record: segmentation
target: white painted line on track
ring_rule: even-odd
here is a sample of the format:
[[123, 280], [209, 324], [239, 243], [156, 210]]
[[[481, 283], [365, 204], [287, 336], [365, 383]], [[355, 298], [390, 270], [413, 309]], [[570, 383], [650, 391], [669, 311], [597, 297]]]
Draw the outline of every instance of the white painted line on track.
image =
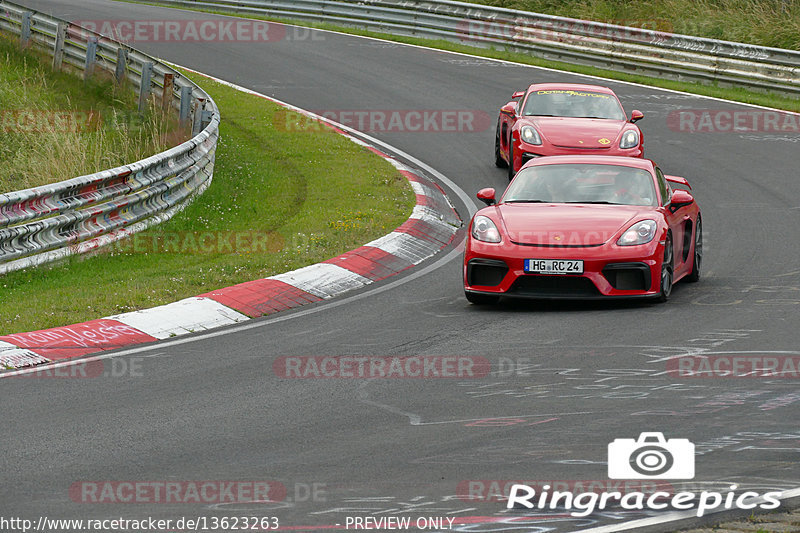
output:
[[[471, 215], [476, 210], [475, 203], [470, 201], [469, 196], [457, 185], [437, 170], [389, 144], [341, 124], [268, 96], [203, 73], [175, 65], [245, 93], [258, 96], [326, 123], [347, 133], [349, 139], [364, 144], [357, 136], [367, 139], [371, 144], [379, 146], [391, 154], [398, 155], [413, 163], [435, 177], [458, 195]], [[310, 289], [306, 291], [321, 298], [326, 299], [352, 289], [358, 288], [373, 283], [368, 279], [336, 265], [322, 263], [305, 267], [297, 279]], [[389, 245], [402, 253], [395, 254], [415, 265], [432, 256], [429, 244], [409, 234], [395, 231], [385, 235], [383, 239], [390, 237], [395, 241]], [[155, 332], [152, 336], [160, 339], [180, 334], [190, 333], [197, 329], [209, 329], [194, 320], [190, 321], [190, 330], [185, 327], [159, 327], [155, 321], [140, 315], [150, 314], [155, 309], [156, 319], [161, 313], [157, 307], [123, 315], [124, 320], [136, 322]], [[55, 368], [125, 354], [139, 352], [135, 347], [132, 352], [127, 350], [108, 354], [76, 359], [69, 361], [61, 361], [50, 364], [42, 364], [32, 367], [27, 367], [11, 372], [0, 372], [0, 378], [28, 373], [47, 368]], [[339, 283], [330, 290], [312, 290], [316, 287], [312, 276], [305, 275], [312, 270], [319, 276], [320, 270], [329, 282], [336, 277], [331, 275], [334, 270], [339, 274]], [[214, 317], [215, 327], [252, 319], [220, 304], [231, 312]], [[14, 345], [15, 351], [11, 351], [9, 347], [3, 351], [9, 361], [22, 358], [28, 354], [18, 351]], [[184, 303], [196, 304], [207, 299], [202, 297], [194, 297], [180, 301]], [[271, 277], [282, 282], [281, 276], [288, 278], [297, 275], [298, 270]], [[387, 155], [385, 159], [401, 170], [408, 168]], [[436, 190], [434, 195], [429, 197], [442, 196], [454, 211], [450, 198]], [[423, 218], [419, 213], [431, 211], [427, 209], [422, 211], [414, 210], [410, 218]], [[152, 346], [144, 346], [140, 348], [149, 350]], [[456, 251], [461, 251], [458, 247], [459, 243], [455, 243]], [[289, 316], [302, 316], [297, 312]], [[451, 259], [453, 255], [449, 254], [445, 258]], [[226, 328], [222, 334], [232, 330]], [[172, 302], [173, 306], [181, 302]], [[438, 260], [432, 264], [440, 264]], [[454, 227], [453, 234], [458, 230]], [[417, 183], [409, 180], [410, 184]], [[163, 343], [157, 346], [167, 345]]]
[[[562, 73], [572, 76], [578, 76], [589, 79], [599, 80], [676, 94], [688, 95], [694, 97], [728, 103], [752, 108], [783, 112], [800, 116], [800, 113], [791, 111], [704, 95], [673, 89], [663, 88], [650, 85], [594, 75], [565, 71], [554, 68], [533, 65], [462, 52], [453, 51], [416, 44], [405, 43], [377, 37], [365, 36], [334, 30], [315, 28], [288, 23], [271, 21], [277, 24], [281, 24], [288, 27], [311, 29], [315, 31], [390, 44], [470, 58], [483, 60], [511, 66], [531, 68], [545, 71]], [[264, 20], [212, 12], [212, 15], [226, 18], [230, 18], [259, 21]], [[161, 6], [151, 6], [178, 11], [200, 13], [199, 10], [176, 8]]]
[[469, 210], [470, 218], [477, 210], [477, 200], [473, 200], [469, 195], [454, 182], [437, 170], [406, 152], [374, 137], [355, 129], [312, 112], [303, 109], [281, 100], [230, 82], [162, 59], [167, 64], [201, 75], [219, 83], [249, 94], [269, 100], [323, 122], [342, 130], [357, 138], [366, 139], [370, 144], [384, 148], [387, 152], [401, 157], [433, 176], [440, 182], [457, 195], [462, 202]]
[[80, 358], [76, 358], [65, 361], [0, 373], [0, 379], [62, 367], [153, 351], [162, 351], [169, 347], [195, 342], [271, 325], [344, 305], [390, 290], [433, 272], [453, 260], [461, 257], [462, 251], [456, 248], [427, 265], [415, 270], [403, 277], [383, 285], [377, 286], [361, 293], [339, 299], [326, 301], [324, 305], [311, 305], [307, 307], [301, 307], [298, 311], [287, 314], [280, 314], [262, 319], [252, 319], [247, 322], [197, 335], [169, 340], [110, 353]]
[[[274, 323], [292, 319], [349, 303], [402, 285], [441, 267], [461, 254], [457, 248], [432, 263], [405, 277], [356, 295], [332, 301], [322, 306], [315, 306], [287, 315], [255, 321], [196, 336], [174, 340], [108, 354], [0, 374], [0, 378], [32, 372], [47, 367], [58, 367], [133, 354], [206, 339], [246, 330], [270, 325]], [[457, 185], [441, 173], [409, 154], [371, 136], [321, 117], [315, 118], [329, 123], [357, 137], [361, 137], [402, 157], [434, 176], [456, 194], [470, 211], [469, 216], [474, 215], [476, 203]], [[557, 69], [531, 65], [459, 52], [450, 51], [419, 45], [408, 44], [379, 38], [362, 36], [331, 30], [313, 29], [316, 31], [381, 42], [459, 56], [480, 59], [514, 66], [531, 68], [551, 72], [564, 72]], [[668, 93], [690, 95], [694, 97], [753, 108], [769, 110], [800, 115], [794, 112], [715, 97], [592, 75], [568, 72], [567, 75], [606, 81]], [[696, 513], [677, 512], [658, 517], [632, 521], [624, 523], [583, 530], [577, 533], [612, 533], [626, 531], [650, 525], [658, 525], [684, 519]], [[290, 108], [299, 109], [294, 106], [276, 99], [216, 78], [212, 78], [219, 82], [283, 104]], [[800, 488], [783, 491], [780, 499], [794, 498], [800, 496]], [[217, 16], [242, 19], [231, 15], [214, 14]], [[293, 24], [283, 24], [292, 27], [306, 27]], [[182, 11], [198, 13], [194, 10], [180, 9]]]

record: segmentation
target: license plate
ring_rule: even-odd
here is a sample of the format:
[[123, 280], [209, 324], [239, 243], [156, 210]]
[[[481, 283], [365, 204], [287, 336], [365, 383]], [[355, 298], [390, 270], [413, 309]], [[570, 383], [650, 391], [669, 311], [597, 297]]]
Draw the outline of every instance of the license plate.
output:
[[563, 260], [541, 259], [526, 259], [524, 262], [524, 270], [526, 273], [547, 274], [583, 274], [584, 270], [584, 265], [582, 260]]

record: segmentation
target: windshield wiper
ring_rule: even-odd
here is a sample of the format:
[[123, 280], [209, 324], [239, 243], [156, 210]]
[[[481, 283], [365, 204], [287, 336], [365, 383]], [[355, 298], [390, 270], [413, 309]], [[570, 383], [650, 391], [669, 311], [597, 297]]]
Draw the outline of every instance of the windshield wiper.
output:
[[614, 202], [604, 201], [568, 201], [562, 203], [573, 204], [614, 204]]

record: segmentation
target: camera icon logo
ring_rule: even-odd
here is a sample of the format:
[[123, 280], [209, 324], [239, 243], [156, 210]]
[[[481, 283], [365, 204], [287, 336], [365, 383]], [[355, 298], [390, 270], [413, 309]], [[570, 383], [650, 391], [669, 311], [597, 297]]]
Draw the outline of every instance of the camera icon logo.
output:
[[616, 439], [608, 445], [608, 478], [613, 479], [693, 479], [695, 472], [695, 445], [687, 439], [675, 439], [665, 440], [663, 433], [657, 432], [642, 432], [638, 439]]

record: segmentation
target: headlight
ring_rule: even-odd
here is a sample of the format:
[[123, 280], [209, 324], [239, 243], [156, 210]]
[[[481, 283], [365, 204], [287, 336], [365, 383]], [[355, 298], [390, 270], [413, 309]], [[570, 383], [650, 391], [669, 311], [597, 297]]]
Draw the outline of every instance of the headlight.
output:
[[635, 130], [627, 130], [622, 136], [620, 142], [620, 148], [625, 149], [629, 149], [634, 147], [639, 144], [639, 133]]
[[527, 125], [520, 128], [520, 137], [525, 143], [533, 145], [541, 145], [542, 143], [541, 139], [538, 133], [534, 127]]
[[497, 243], [501, 242], [500, 234], [497, 227], [491, 219], [485, 216], [479, 215], [474, 218], [473, 222], [471, 234], [473, 238], [479, 241], [493, 243]]
[[644, 220], [633, 225], [617, 240], [617, 245], [622, 246], [646, 244], [654, 239], [656, 233], [657, 225], [654, 220]]

